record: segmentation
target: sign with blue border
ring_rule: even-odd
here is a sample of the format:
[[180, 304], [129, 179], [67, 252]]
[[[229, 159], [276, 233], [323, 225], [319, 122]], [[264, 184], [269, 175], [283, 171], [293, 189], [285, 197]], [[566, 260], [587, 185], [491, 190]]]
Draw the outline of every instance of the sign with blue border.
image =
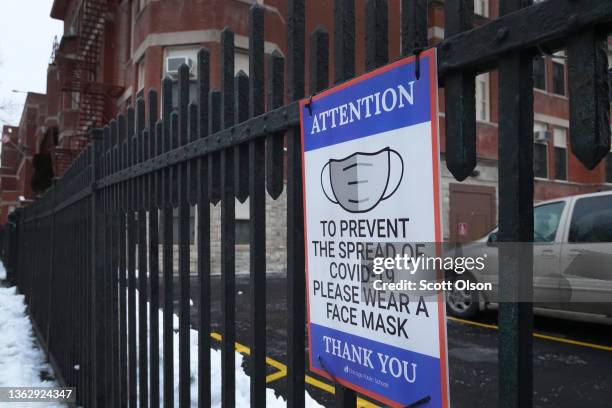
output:
[[[449, 407], [445, 309], [443, 295], [438, 293], [425, 298], [412, 299], [409, 294], [375, 290], [363, 284], [373, 276], [363, 263], [385, 252], [380, 249], [397, 242], [441, 242], [437, 67], [435, 48], [420, 54], [418, 62], [414, 56], [403, 59], [330, 89], [300, 103], [301, 119], [309, 333], [310, 367], [312, 371], [388, 405], [402, 407], [417, 403], [422, 407]], [[420, 77], [415, 77], [418, 64]]]

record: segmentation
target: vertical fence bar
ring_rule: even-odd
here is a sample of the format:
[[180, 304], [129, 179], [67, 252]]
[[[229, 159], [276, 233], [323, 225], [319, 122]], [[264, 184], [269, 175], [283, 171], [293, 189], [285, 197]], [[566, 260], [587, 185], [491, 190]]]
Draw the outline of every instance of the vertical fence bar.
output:
[[[208, 161], [210, 156], [205, 156], [198, 159], [197, 184], [198, 188], [197, 211], [197, 248], [198, 256], [197, 261], [199, 288], [199, 307], [198, 314], [199, 320], [198, 343], [198, 407], [203, 408], [208, 407], [211, 402], [211, 376], [210, 371], [211, 367], [210, 354], [210, 316], [211, 302], [210, 297], [211, 293], [210, 286], [210, 210], [208, 184]], [[202, 49], [198, 53], [198, 71], [199, 137], [203, 138], [208, 136], [209, 123], [209, 96], [210, 56], [208, 50]]]
[[339, 83], [354, 77], [355, 73], [355, 4], [354, 0], [334, 0], [334, 82]]
[[[179, 308], [179, 406], [184, 407], [190, 406], [190, 312], [190, 289], [190, 209], [188, 201], [188, 163], [181, 163], [179, 170], [179, 202], [178, 208], [179, 226], [178, 237], [179, 255], [178, 260], [180, 289]], [[179, 128], [178, 134], [173, 134], [173, 141], [178, 141], [181, 146], [188, 143], [188, 121], [189, 85], [189, 66], [182, 64], [179, 69], [178, 82], [178, 114]]]
[[[106, 256], [110, 248], [110, 236], [109, 197], [107, 188], [103, 188], [100, 192], [103, 204], [102, 211], [104, 215], [102, 221], [104, 238], [100, 253], [105, 254], [103, 257], [102, 282], [102, 286], [98, 288], [101, 300], [98, 303], [102, 308], [101, 312], [97, 314], [99, 320], [103, 321], [103, 348], [102, 348], [104, 363], [104, 393], [106, 400], [111, 403], [112, 399], [110, 383], [111, 365], [110, 344], [111, 346], [110, 327], [111, 324], [109, 311], [110, 307], [110, 283], [109, 279], [110, 265], [110, 257]], [[102, 142], [102, 150], [100, 160], [101, 170], [100, 174], [101, 178], [105, 177], [108, 173], [110, 141], [110, 129], [108, 125], [103, 127]], [[73, 222], [74, 227], [76, 228], [77, 221], [76, 218]], [[75, 264], [75, 273], [78, 268], [78, 264]], [[79, 170], [75, 165], [75, 171]], [[74, 255], [76, 260], [76, 252]]]
[[319, 26], [311, 33], [310, 44], [310, 93], [315, 94], [323, 90], [329, 86], [329, 33], [325, 28]]
[[[149, 232], [149, 258], [150, 290], [150, 328], [149, 332], [150, 344], [150, 353], [149, 357], [150, 363], [150, 403], [151, 407], [159, 407], [160, 403], [159, 372], [159, 233], [158, 212], [156, 190], [158, 188], [157, 179], [157, 174], [148, 174], [149, 190], [149, 220], [148, 230]], [[156, 123], [158, 119], [157, 106], [158, 100], [156, 91], [152, 89], [148, 91], [148, 124], [150, 147], [148, 154], [148, 159], [157, 156], [159, 148], [157, 144], [161, 135], [161, 127], [159, 130], [159, 138]]]
[[[119, 260], [118, 264], [119, 272], [119, 338], [120, 384], [121, 408], [127, 407], [128, 401], [128, 384], [127, 343], [128, 339], [127, 334], [127, 304], [126, 300], [127, 280], [126, 228], [126, 222], [125, 209], [127, 198], [125, 192], [125, 182], [118, 186], [119, 203], [118, 204], [118, 230]], [[120, 169], [127, 168], [127, 122], [124, 115], [120, 114], [117, 119], [118, 131], [118, 146], [121, 150], [118, 164]]]
[[428, 0], [401, 0], [401, 56], [408, 56], [417, 53], [427, 47], [428, 43], [428, 26], [427, 15], [428, 9]]
[[[128, 311], [128, 357], [129, 375], [128, 379], [129, 393], [129, 406], [134, 407], [137, 403], [137, 357], [136, 353], [137, 347], [136, 330], [137, 332], [136, 313], [136, 300], [135, 296], [136, 284], [136, 278], [135, 274], [136, 264], [136, 236], [135, 216], [134, 212], [135, 206], [135, 183], [133, 179], [126, 181], [127, 187], [127, 267], [128, 283], [127, 287], [128, 291], [127, 295]], [[128, 168], [135, 164], [135, 155], [136, 151], [134, 142], [135, 118], [135, 112], [133, 108], [129, 107], [127, 113], [127, 125], [128, 129], [126, 142], [128, 147], [127, 156], [127, 166]]]
[[[95, 182], [99, 179], [99, 165], [98, 161], [101, 151], [101, 131], [97, 129], [92, 132], [93, 153], [91, 157], [92, 175], [92, 185], [93, 189], [91, 199], [91, 234], [92, 238], [91, 259], [91, 303], [92, 317], [95, 317], [99, 311], [98, 304], [98, 298], [99, 294], [98, 289], [101, 285], [100, 278], [102, 277], [103, 259], [101, 247], [104, 236], [101, 224], [103, 220], [102, 209], [102, 205], [100, 193], [96, 188]], [[92, 346], [90, 351], [95, 357], [94, 361], [95, 367], [92, 373], [94, 388], [94, 404], [101, 407], [105, 406], [106, 400], [105, 401], [103, 381], [104, 375], [103, 369], [104, 365], [104, 355], [101, 351], [101, 346], [99, 343], [103, 336], [102, 319], [92, 319], [93, 327]]]
[[[457, 180], [462, 181], [471, 174], [476, 165], [476, 135], [475, 90], [475, 74], [468, 71], [450, 72], [444, 79], [445, 102], [446, 162], [449, 170]], [[444, 5], [445, 21], [445, 35], [449, 37], [472, 28], [473, 23], [474, 3], [462, 0], [447, 0]], [[418, 3], [414, 3], [415, 8]]]
[[[305, 261], [304, 257], [302, 185], [301, 138], [299, 126], [288, 131], [287, 154], [287, 359], [288, 363], [287, 382], [287, 404], [289, 408], [304, 407], [305, 354]], [[304, 96], [305, 30], [305, 7], [304, 0], [289, 0], [288, 6], [288, 66], [289, 100], [294, 101], [298, 100]]]
[[[265, 407], [266, 403], [266, 305], [266, 223], [265, 200], [265, 167], [262, 158], [265, 154], [265, 140], [261, 138], [248, 143], [248, 176], [250, 220], [250, 286], [251, 316], [250, 320], [251, 336], [251, 362], [250, 385], [251, 407]], [[264, 88], [265, 84], [264, 71], [264, 18], [265, 8], [254, 4], [249, 11], [249, 73], [248, 92], [249, 116], [253, 117], [263, 114], [265, 109]]]
[[[111, 203], [112, 210], [111, 231], [112, 252], [111, 273], [111, 291], [112, 295], [111, 299], [112, 307], [112, 337], [113, 339], [111, 355], [113, 360], [112, 379], [113, 385], [113, 405], [119, 407], [121, 403], [120, 384], [120, 342], [119, 287], [120, 274], [119, 265], [119, 219], [118, 210], [119, 206], [118, 199], [118, 186], [114, 185], [110, 187], [112, 196]], [[118, 163], [119, 137], [118, 121], [114, 119], [110, 122], [111, 134], [111, 166], [110, 173], [116, 173], [119, 169]]]
[[[234, 186], [236, 198], [243, 204], [249, 196], [249, 143], [241, 143], [234, 147]], [[236, 124], [247, 120], [249, 115], [249, 77], [244, 71], [240, 70], [236, 75], [234, 79], [235, 99], [235, 122]]]
[[[137, 187], [137, 220], [138, 264], [138, 336], [139, 393], [140, 407], [147, 407], [149, 394], [148, 381], [148, 345], [147, 290], [147, 276], [148, 272], [147, 263], [147, 213], [145, 209], [145, 181], [143, 175], [135, 180]], [[140, 163], [144, 160], [145, 146], [145, 141], [148, 137], [148, 133], [145, 129], [145, 102], [143, 98], [138, 98], [136, 109], [136, 137], [137, 148], [136, 163]]]
[[[213, 152], [208, 159], [208, 174], [209, 196], [210, 202], [216, 205], [220, 200], [221, 189], [220, 185], [221, 181], [220, 170], [221, 152]], [[221, 129], [221, 93], [218, 91], [211, 91], [209, 95], [209, 134], [213, 134]]]
[[[162, 212], [163, 226], [163, 270], [164, 292], [163, 331], [163, 370], [164, 408], [170, 408], [174, 406], [174, 370], [173, 365], [174, 357], [173, 334], [173, 274], [173, 209], [171, 204], [172, 186], [170, 169], [163, 169], [163, 208]], [[167, 77], [162, 82], [163, 151], [167, 152], [172, 149], [171, 130], [173, 125], [171, 121], [172, 105], [172, 80]]]
[[[223, 327], [222, 350], [222, 407], [227, 408], [235, 407], [235, 353], [234, 349], [235, 337], [235, 217], [234, 186], [233, 151], [230, 147], [221, 152], [221, 277], [222, 281], [221, 298], [221, 304]], [[221, 125], [224, 129], [234, 125], [234, 33], [226, 27], [221, 34], [221, 93], [222, 118]]]
[[[354, 0], [335, 0], [334, 15], [334, 82], [339, 83], [347, 80], [351, 78], [355, 75], [355, 19]], [[335, 407], [354, 407], [356, 403], [356, 396], [355, 392], [337, 383], [335, 386]], [[376, 16], [370, 16], [366, 20], [366, 25], [371, 25], [376, 26], [376, 22], [373, 24], [367, 22]], [[374, 58], [370, 57], [369, 63], [373, 64], [379, 62]], [[370, 32], [366, 39], [367, 40], [372, 37]]]
[[365, 9], [365, 24], [366, 28], [365, 49], [366, 50], [365, 63], [366, 71], [370, 71], [383, 65], [388, 62], [388, 5], [387, 0], [366, 0]]
[[[531, 407], [533, 403], [533, 364], [532, 360], [533, 334], [533, 304], [527, 301], [533, 294], [533, 252], [528, 248], [517, 248], [516, 244], [503, 243], [533, 242], [533, 195], [534, 191], [533, 168], [533, 55], [529, 53], [515, 53], [503, 57], [499, 63], [499, 145], [498, 149], [499, 165], [499, 240], [502, 244], [499, 248], [499, 287], [501, 300], [498, 317], [499, 323], [499, 406], [505, 408]], [[513, 12], [528, 4], [531, 0], [501, 0], [500, 5], [500, 15]]]
[[[284, 132], [279, 132], [271, 135], [266, 138], [265, 166], [266, 170], [266, 185], [268, 193], [273, 199], [277, 199], [282, 193], [284, 186], [284, 146]], [[276, 109], [282, 106], [284, 102], [284, 59], [280, 53], [275, 50], [268, 58], [268, 110]]]

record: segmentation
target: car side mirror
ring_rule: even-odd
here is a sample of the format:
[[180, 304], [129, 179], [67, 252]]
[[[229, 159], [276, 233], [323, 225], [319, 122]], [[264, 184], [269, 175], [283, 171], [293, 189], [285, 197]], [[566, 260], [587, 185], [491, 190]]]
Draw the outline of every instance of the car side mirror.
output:
[[489, 236], [487, 241], [487, 245], [490, 246], [497, 246], [498, 241], [498, 237], [497, 232], [492, 232]]

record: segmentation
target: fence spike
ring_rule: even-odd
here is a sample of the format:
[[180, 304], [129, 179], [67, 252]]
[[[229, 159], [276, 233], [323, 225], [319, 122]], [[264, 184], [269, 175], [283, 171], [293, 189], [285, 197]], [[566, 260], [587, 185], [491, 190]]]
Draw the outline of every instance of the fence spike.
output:
[[[445, 98], [445, 128], [446, 146], [445, 151], [447, 167], [457, 180], [462, 181], [470, 175], [476, 166], [476, 133], [475, 90], [475, 78], [474, 73], [467, 71], [450, 73], [446, 76], [444, 84]], [[445, 19], [445, 35], [449, 37], [472, 28], [473, 20], [473, 2], [462, 0], [447, 0], [444, 7]]]
[[607, 34], [592, 30], [576, 35], [568, 41], [568, 81], [570, 93], [570, 141], [573, 154], [590, 170], [594, 169], [610, 151], [610, 110], [607, 48], [608, 50]]
[[[215, 205], [219, 202], [221, 197], [220, 178], [220, 152], [213, 152], [208, 160], [208, 178], [210, 201]], [[214, 90], [209, 93], [209, 135], [213, 135], [221, 129], [221, 92]]]
[[[284, 158], [285, 154], [284, 149], [284, 132], [279, 132], [272, 135], [266, 139], [266, 184], [268, 193], [273, 199], [277, 199], [282, 193], [284, 186]], [[268, 111], [282, 106], [284, 102], [284, 59], [281, 54], [275, 50], [268, 58]]]

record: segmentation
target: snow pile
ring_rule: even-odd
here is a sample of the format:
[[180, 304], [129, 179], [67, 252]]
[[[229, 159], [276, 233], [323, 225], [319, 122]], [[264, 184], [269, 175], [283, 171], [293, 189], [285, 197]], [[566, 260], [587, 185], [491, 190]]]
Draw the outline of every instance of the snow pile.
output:
[[[59, 387], [55, 380], [44, 380], [40, 378], [42, 373], [52, 374], [52, 368], [46, 363], [44, 354], [38, 346], [34, 337], [30, 320], [26, 313], [26, 308], [23, 295], [18, 294], [15, 287], [8, 288], [0, 287], [0, 387]], [[0, 279], [5, 271], [0, 262]], [[64, 405], [54, 404], [47, 404], [46, 407], [59, 407]]]
[[[44, 354], [35, 341], [30, 320], [27, 314], [23, 295], [18, 294], [15, 287], [7, 288], [0, 287], [0, 387], [16, 387], [20, 386], [37, 387], [59, 387], [55, 380], [41, 380], [41, 373], [53, 374], [51, 367], [46, 363]], [[250, 406], [250, 379], [242, 368], [244, 356], [235, 352], [236, 407]], [[211, 407], [221, 407], [221, 350], [211, 349]], [[191, 407], [198, 407], [198, 331], [191, 329], [190, 334], [191, 399]], [[173, 338], [174, 360], [174, 404], [178, 407], [179, 336], [178, 332], [179, 320], [177, 315], [173, 315], [174, 334]], [[163, 401], [163, 311], [159, 310], [159, 322], [160, 396]], [[281, 396], [277, 397], [273, 389], [266, 389], [266, 407], [281, 408], [286, 407], [286, 402]], [[321, 407], [306, 391], [306, 407]], [[4, 267], [0, 262], [0, 281], [4, 279], [5, 273]], [[44, 407], [60, 407], [64, 405], [48, 404]], [[148, 319], [150, 314], [150, 307], [147, 308]], [[134, 335], [138, 340], [138, 331]], [[138, 318], [138, 309], [135, 314]]]
[[[242, 370], [243, 356], [236, 351], [235, 358], [236, 407], [250, 406], [250, 377]], [[191, 407], [198, 407], [198, 331], [190, 328], [190, 357], [191, 379]], [[211, 407], [221, 407], [221, 350], [211, 349]], [[173, 322], [174, 334], [173, 338], [174, 368], [174, 397], [175, 405], [178, 406], [179, 394], [178, 374], [179, 370], [178, 354], [179, 334], [178, 335], [179, 320], [177, 315], [173, 315]], [[164, 358], [163, 351], [163, 311], [159, 309], [159, 335], [160, 399], [163, 400], [163, 362]], [[280, 396], [276, 396], [274, 390], [267, 388], [266, 393], [266, 407], [275, 408], [283, 408], [287, 405], [285, 400]], [[322, 407], [305, 391], [305, 407]], [[149, 306], [147, 312], [147, 316], [151, 313]]]

